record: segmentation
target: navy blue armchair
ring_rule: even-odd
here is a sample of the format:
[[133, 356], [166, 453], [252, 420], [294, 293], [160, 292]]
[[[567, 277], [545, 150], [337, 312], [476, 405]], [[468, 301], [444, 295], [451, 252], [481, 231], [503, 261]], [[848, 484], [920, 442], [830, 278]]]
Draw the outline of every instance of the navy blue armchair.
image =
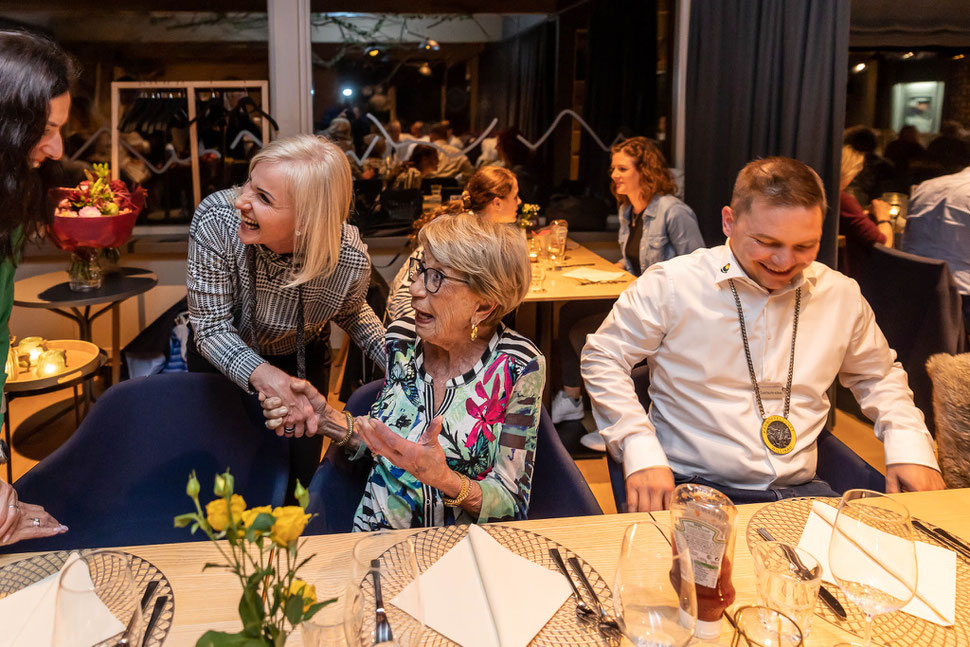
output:
[[[601, 509], [583, 477], [563, 445], [547, 413], [543, 408], [540, 419], [529, 509], [529, 519], [602, 514]], [[349, 532], [352, 527], [353, 516], [360, 501], [370, 469], [368, 460], [349, 461], [343, 449], [331, 444], [309, 487], [310, 501], [307, 511], [317, 515], [308, 525], [307, 534], [319, 534]], [[345, 409], [356, 416], [365, 415], [379, 394], [383, 385], [383, 381], [373, 381], [357, 389], [348, 400]]]
[[235, 490], [251, 505], [283, 505], [289, 467], [287, 441], [266, 430], [256, 397], [247, 393], [220, 374], [170, 373], [129, 380], [108, 389], [98, 400], [71, 439], [13, 484], [21, 500], [42, 505], [70, 530], [66, 534], [14, 544], [6, 552], [81, 548], [198, 540], [205, 536], [173, 527], [173, 516], [193, 509], [184, 489], [189, 473], [195, 469], [202, 485], [202, 501], [212, 499], [213, 476], [229, 467], [235, 478]]

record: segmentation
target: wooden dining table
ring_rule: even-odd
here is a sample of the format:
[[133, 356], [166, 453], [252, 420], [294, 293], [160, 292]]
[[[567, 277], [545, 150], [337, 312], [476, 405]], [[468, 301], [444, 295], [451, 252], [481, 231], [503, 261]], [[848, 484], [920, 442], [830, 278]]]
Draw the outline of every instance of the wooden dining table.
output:
[[[214, 543], [206, 542], [133, 546], [121, 548], [149, 561], [161, 570], [171, 583], [175, 598], [174, 623], [165, 642], [166, 647], [191, 646], [206, 630], [241, 631], [237, 608], [240, 592], [239, 582], [233, 575], [212, 569], [202, 572], [206, 562], [221, 562], [220, 555]], [[612, 586], [624, 530], [632, 523], [653, 519], [665, 525], [669, 522], [668, 513], [636, 513], [523, 521], [506, 524], [534, 532], [562, 545], [580, 556]], [[963, 538], [970, 538], [970, 517], [965, 513], [970, 506], [970, 489], [894, 495], [907, 506], [913, 516], [931, 522]], [[736, 601], [729, 610], [756, 601], [754, 566], [744, 538], [750, 518], [767, 503], [739, 506], [733, 580], [737, 593]], [[332, 561], [350, 560], [353, 546], [362, 534], [336, 534], [307, 537], [301, 555], [324, 554]], [[841, 640], [860, 640], [818, 616], [813, 621], [807, 646], [829, 647]], [[730, 625], [724, 621], [719, 642], [691, 642], [692, 645], [730, 644], [732, 633]], [[33, 554], [0, 555], [0, 566], [28, 557]], [[287, 645], [302, 645], [300, 631], [294, 631]], [[669, 565], [660, 564], [657, 577], [665, 577]], [[395, 531], [403, 537], [415, 531]], [[969, 612], [958, 605], [957, 615]], [[574, 604], [569, 598], [564, 604]]]

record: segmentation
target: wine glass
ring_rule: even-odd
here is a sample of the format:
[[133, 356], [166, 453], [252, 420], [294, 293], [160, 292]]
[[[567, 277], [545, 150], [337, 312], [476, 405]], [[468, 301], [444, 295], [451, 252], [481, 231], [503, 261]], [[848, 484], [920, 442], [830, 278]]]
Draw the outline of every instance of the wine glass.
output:
[[[379, 644], [392, 644], [398, 647], [413, 647], [420, 644], [424, 633], [424, 613], [418, 566], [413, 538], [391, 531], [380, 531], [365, 534], [353, 548], [353, 565], [346, 616], [348, 645], [366, 647]], [[383, 601], [383, 607], [393, 640], [381, 640], [375, 593], [375, 582], [379, 582]], [[402, 592], [401, 599], [395, 600]]]
[[874, 616], [899, 610], [909, 602], [915, 594], [917, 583], [917, 566], [913, 527], [908, 510], [899, 502], [884, 494], [864, 489], [855, 489], [844, 492], [835, 520], [829, 550], [829, 564], [833, 578], [848, 598], [861, 608], [866, 617], [865, 647], [870, 644]]
[[672, 537], [668, 540], [660, 525], [652, 521], [634, 523], [626, 529], [621, 549], [613, 589], [614, 609], [622, 632], [635, 646], [666, 647], [683, 647], [689, 643], [693, 635], [697, 619], [697, 605], [692, 564], [688, 547]]
[[94, 551], [75, 558], [73, 553], [59, 575], [52, 641], [53, 647], [83, 647], [116, 637], [120, 642], [123, 632], [127, 635], [127, 646], [141, 647], [144, 630], [143, 616], [131, 569], [130, 555], [113, 551]]

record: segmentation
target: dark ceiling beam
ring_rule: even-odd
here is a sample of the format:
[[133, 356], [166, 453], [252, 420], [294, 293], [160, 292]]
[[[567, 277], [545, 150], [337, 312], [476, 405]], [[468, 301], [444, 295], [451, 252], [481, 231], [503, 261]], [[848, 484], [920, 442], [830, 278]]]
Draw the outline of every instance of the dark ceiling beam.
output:
[[[498, 13], [502, 14], [553, 13], [571, 3], [560, 0], [311, 0], [311, 11], [320, 13], [327, 12], [438, 14]], [[36, 0], [0, 0], [0, 11], [28, 11], [37, 12], [66, 11], [77, 12], [132, 11], [266, 12], [266, 0], [156, 0], [126, 0], [122, 2], [114, 0], [45, 0], [39, 4]]]

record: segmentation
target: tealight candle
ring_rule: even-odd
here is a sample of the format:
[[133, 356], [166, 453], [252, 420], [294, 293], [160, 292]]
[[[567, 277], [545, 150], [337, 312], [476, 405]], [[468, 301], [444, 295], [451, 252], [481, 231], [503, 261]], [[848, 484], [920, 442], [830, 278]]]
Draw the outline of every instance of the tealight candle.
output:
[[5, 367], [5, 371], [7, 378], [12, 380], [17, 378], [19, 373], [19, 359], [17, 349], [11, 346], [8, 351]]
[[61, 349], [51, 349], [43, 352], [38, 358], [37, 363], [36, 373], [38, 377], [45, 377], [54, 375], [66, 368], [66, 351]]
[[46, 349], [46, 342], [42, 337], [36, 336], [22, 338], [18, 346], [18, 353], [28, 355], [28, 365], [35, 365], [39, 357]]

